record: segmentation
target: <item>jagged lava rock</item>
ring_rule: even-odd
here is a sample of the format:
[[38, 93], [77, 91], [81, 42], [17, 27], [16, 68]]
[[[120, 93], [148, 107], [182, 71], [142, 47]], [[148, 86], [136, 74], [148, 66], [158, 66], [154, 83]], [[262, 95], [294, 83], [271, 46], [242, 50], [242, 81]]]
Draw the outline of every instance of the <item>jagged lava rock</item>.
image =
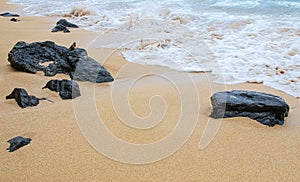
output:
[[[68, 74], [73, 80], [96, 82], [94, 83], [110, 82], [114, 80], [110, 73], [99, 63], [90, 57], [89, 57], [85, 49], [75, 47], [76, 45], [74, 42], [70, 48], [62, 46], [57, 45], [51, 41], [28, 43], [20, 41], [11, 50], [8, 55], [8, 61], [10, 62], [11, 66], [20, 71], [31, 73], [35, 73], [38, 71], [43, 71], [46, 76], [53, 76], [57, 74]], [[43, 66], [42, 63], [51, 63], [47, 66]]]
[[71, 80], [68, 80], [64, 79], [62, 80], [50, 80], [43, 88], [43, 89], [46, 88], [50, 89], [52, 91], [59, 92], [60, 97], [65, 100], [66, 99], [72, 99], [80, 96], [81, 95], [80, 92], [79, 85], [75, 82]]
[[18, 137], [15, 137], [7, 141], [9, 144], [10, 142], [10, 144], [9, 148], [6, 149], [10, 152], [13, 152], [22, 147], [29, 144], [31, 141], [31, 139], [29, 138], [25, 138], [20, 136], [16, 136]]
[[6, 99], [15, 99], [15, 100], [20, 107], [23, 108], [30, 107], [38, 105], [40, 100], [49, 100], [45, 98], [38, 98], [32, 95], [28, 95], [27, 91], [25, 89], [21, 88], [15, 88], [10, 95], [6, 96]]
[[211, 98], [211, 103], [213, 108], [210, 117], [215, 118], [243, 117], [248, 117], [256, 120], [264, 125], [273, 126], [276, 124], [283, 125], [284, 123], [284, 119], [288, 116], [289, 108], [288, 104], [281, 98], [277, 96], [265, 93], [259, 92], [248, 91], [238, 90], [232, 91], [227, 91], [215, 93]]

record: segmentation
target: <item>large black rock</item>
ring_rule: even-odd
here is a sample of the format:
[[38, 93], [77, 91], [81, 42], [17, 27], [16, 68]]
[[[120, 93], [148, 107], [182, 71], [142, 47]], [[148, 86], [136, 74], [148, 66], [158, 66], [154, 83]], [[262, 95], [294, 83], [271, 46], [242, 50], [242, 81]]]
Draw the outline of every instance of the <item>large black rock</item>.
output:
[[52, 91], [59, 92], [60, 97], [63, 99], [71, 99], [81, 96], [79, 86], [76, 82], [69, 80], [64, 79], [62, 80], [50, 80], [43, 88], [43, 89], [46, 88], [50, 89]]
[[[35, 73], [39, 71], [43, 71], [46, 76], [53, 76], [61, 73], [70, 75], [71, 79], [82, 81], [88, 81], [98, 83], [106, 82], [110, 82], [114, 80], [110, 73], [99, 63], [94, 60], [95, 59], [90, 58], [85, 50], [81, 48], [77, 48], [75, 43], [69, 48], [57, 45], [51, 41], [28, 43], [20, 41], [11, 50], [8, 55], [8, 61], [10, 62], [11, 66], [20, 71], [31, 73]], [[43, 66], [42, 63], [47, 63], [51, 63], [47, 66]]]
[[215, 93], [211, 98], [211, 103], [213, 107], [210, 117], [215, 118], [243, 117], [248, 117], [256, 120], [264, 125], [273, 126], [276, 124], [283, 125], [284, 123], [284, 119], [288, 116], [289, 108], [288, 104], [281, 98], [277, 96], [265, 93], [259, 92], [248, 91], [238, 90], [232, 91], [227, 91]]
[[38, 105], [40, 100], [47, 100], [51, 102], [53, 102], [45, 98], [38, 98], [32, 95], [28, 95], [27, 91], [25, 89], [19, 88], [15, 88], [10, 95], [6, 96], [6, 99], [15, 99], [15, 100], [20, 107], [23, 108], [34, 106]]
[[16, 136], [18, 137], [15, 137], [7, 141], [9, 144], [10, 142], [10, 144], [9, 148], [6, 149], [10, 152], [13, 152], [18, 149], [24, 146], [29, 144], [31, 141], [31, 139], [29, 138], [24, 138], [20, 136]]

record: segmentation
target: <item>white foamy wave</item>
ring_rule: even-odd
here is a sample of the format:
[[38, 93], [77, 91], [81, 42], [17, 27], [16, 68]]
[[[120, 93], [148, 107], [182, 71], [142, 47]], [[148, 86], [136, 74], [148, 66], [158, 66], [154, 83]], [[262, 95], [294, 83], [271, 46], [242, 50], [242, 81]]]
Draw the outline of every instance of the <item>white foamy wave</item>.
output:
[[202, 53], [200, 52], [197, 53], [198, 55], [192, 53], [187, 49], [174, 45], [170, 40], [166, 40], [161, 42], [160, 41], [142, 40], [139, 46], [130, 49], [122, 52], [122, 53], [126, 59], [132, 62], [137, 63], [151, 65], [155, 65], [168, 67], [172, 69], [180, 71], [193, 72], [204, 72], [213, 70], [209, 67], [208, 63], [212, 63], [212, 55], [206, 54], [205, 53], [205, 57], [199, 55]]
[[191, 29], [186, 26], [187, 22], [185, 17], [182, 17], [178, 14], [173, 14], [171, 13], [168, 19], [141, 19], [139, 15], [134, 15], [127, 23], [123, 24], [122, 28], [117, 30], [105, 32], [97, 40], [94, 44], [100, 47], [113, 48], [120, 48], [124, 57], [129, 61], [142, 64], [165, 66], [180, 71], [196, 72], [211, 71], [212, 69], [211, 65], [215, 63], [213, 54], [204, 42], [202, 41], [200, 36], [194, 33]]

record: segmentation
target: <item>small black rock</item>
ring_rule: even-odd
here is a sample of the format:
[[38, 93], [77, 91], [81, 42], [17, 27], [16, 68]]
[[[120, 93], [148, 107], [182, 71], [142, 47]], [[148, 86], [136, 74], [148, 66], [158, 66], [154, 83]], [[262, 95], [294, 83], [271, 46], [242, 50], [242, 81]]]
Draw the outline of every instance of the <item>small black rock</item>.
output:
[[24, 108], [38, 105], [40, 100], [47, 100], [51, 102], [53, 102], [45, 98], [38, 98], [34, 96], [28, 94], [26, 90], [22, 88], [15, 88], [10, 95], [6, 96], [6, 99], [15, 99], [15, 100], [21, 108]]
[[215, 93], [211, 98], [211, 102], [213, 107], [210, 117], [215, 118], [243, 117], [248, 117], [256, 120], [264, 125], [273, 126], [276, 124], [283, 125], [284, 123], [284, 119], [288, 116], [289, 108], [288, 104], [281, 98], [277, 96], [265, 93], [259, 92], [248, 91], [238, 90], [228, 91]]
[[11, 18], [10, 21], [17, 22], [21, 21], [20, 20], [15, 18]]
[[73, 99], [80, 96], [81, 95], [80, 92], [79, 86], [75, 81], [63, 79], [64, 80], [50, 80], [43, 88], [43, 89], [46, 88], [50, 89], [52, 91], [59, 92], [60, 97], [65, 100], [66, 99]]
[[57, 25], [62, 25], [66, 27], [75, 28], [79, 28], [77, 25], [69, 22], [65, 19], [60, 19], [57, 23]]
[[51, 32], [55, 32], [62, 31], [65, 33], [69, 33], [71, 31], [66, 27], [75, 28], [80, 28], [77, 25], [69, 22], [65, 19], [60, 19], [56, 24], [56, 25], [52, 30]]
[[10, 144], [9, 148], [6, 149], [10, 152], [13, 152], [22, 147], [29, 144], [31, 141], [31, 139], [29, 138], [24, 138], [20, 136], [16, 136], [18, 137], [15, 137], [7, 141], [9, 144], [10, 142]]
[[7, 17], [19, 17], [20, 15], [7, 12], [3, 13], [1, 13], [0, 16]]

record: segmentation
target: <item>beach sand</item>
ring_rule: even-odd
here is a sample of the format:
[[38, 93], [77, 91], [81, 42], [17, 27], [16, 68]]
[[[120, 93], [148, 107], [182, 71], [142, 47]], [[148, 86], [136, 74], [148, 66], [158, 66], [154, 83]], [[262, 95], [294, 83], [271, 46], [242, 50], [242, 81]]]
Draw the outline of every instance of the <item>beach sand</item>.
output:
[[[213, 83], [213, 77], [209, 74], [200, 73], [186, 74], [159, 67], [133, 64], [126, 62], [118, 50], [100, 49], [90, 43], [98, 37], [100, 33], [90, 32], [80, 29], [70, 29], [71, 33], [50, 33], [59, 17], [34, 17], [24, 16], [20, 6], [8, 5], [2, 0], [0, 4], [0, 12], [8, 11], [21, 14], [20, 22], [11, 22], [8, 18], [0, 17], [0, 120], [0, 181], [179, 181], [300, 181], [300, 100], [276, 90], [257, 84], [222, 85]], [[42, 73], [32, 74], [17, 71], [10, 66], [6, 56], [14, 44], [21, 40], [28, 42], [51, 40], [58, 44], [68, 47], [75, 41], [78, 47], [86, 48], [91, 57], [100, 62], [110, 71], [115, 78], [115, 82], [102, 84], [80, 83], [82, 91], [82, 96], [74, 100], [61, 100], [57, 93], [41, 89], [52, 77], [45, 77]], [[97, 133], [89, 135], [89, 131], [93, 132], [93, 126], [78, 121], [82, 115], [87, 119], [94, 119], [89, 114], [89, 108], [97, 108], [96, 113], [102, 120], [108, 130], [116, 137], [128, 142], [138, 144], [146, 144], [165, 139], [177, 126], [178, 118], [183, 118], [184, 122], [190, 123], [190, 115], [196, 115], [196, 125], [186, 143], [178, 150], [164, 159], [145, 164], [125, 164], [116, 158], [112, 159], [101, 152], [102, 148], [93, 144], [100, 140], [109, 141], [109, 138], [99, 138]], [[216, 91], [240, 89], [266, 92], [280, 96], [285, 99], [291, 108], [289, 116], [283, 126], [268, 127], [248, 118], [234, 118], [223, 120], [217, 120], [209, 119], [211, 108], [209, 97]], [[118, 116], [131, 110], [114, 111], [117, 107], [128, 102], [119, 99], [126, 98], [127, 94], [131, 109], [140, 117], [145, 117], [152, 113], [148, 104], [152, 97], [159, 94], [167, 105], [165, 114], [159, 124], [150, 129], [135, 129], [124, 124]], [[14, 100], [5, 100], [5, 96], [9, 94], [15, 87], [24, 87], [30, 94], [40, 97], [46, 97], [54, 101], [54, 103], [43, 101], [36, 107], [21, 109]], [[12, 153], [5, 150], [9, 145], [6, 141], [18, 135], [33, 138], [30, 144]], [[109, 149], [107, 153], [116, 151], [122, 154], [122, 159], [134, 158], [139, 155], [138, 151], [129, 152], [123, 151], [114, 143], [107, 143]], [[207, 139], [214, 139], [200, 151], [199, 146], [200, 139], [204, 132], [213, 133], [206, 128], [207, 124], [218, 133]], [[163, 104], [153, 98], [153, 113], [160, 112]], [[80, 98], [90, 98], [92, 102], [83, 102]], [[186, 108], [190, 109], [183, 116], [180, 112]], [[173, 137], [175, 146], [181, 138]], [[58, 75], [53, 78], [69, 78], [64, 75]], [[164, 150], [170, 146], [164, 146], [156, 150]], [[144, 158], [156, 158], [150, 154]], [[192, 106], [180, 105], [191, 102]], [[128, 86], [132, 86], [128, 95]], [[91, 87], [93, 95], [89, 95]], [[182, 128], [183, 133], [187, 128]], [[199, 104], [199, 108], [193, 106]], [[191, 93], [196, 93], [196, 97]]]

